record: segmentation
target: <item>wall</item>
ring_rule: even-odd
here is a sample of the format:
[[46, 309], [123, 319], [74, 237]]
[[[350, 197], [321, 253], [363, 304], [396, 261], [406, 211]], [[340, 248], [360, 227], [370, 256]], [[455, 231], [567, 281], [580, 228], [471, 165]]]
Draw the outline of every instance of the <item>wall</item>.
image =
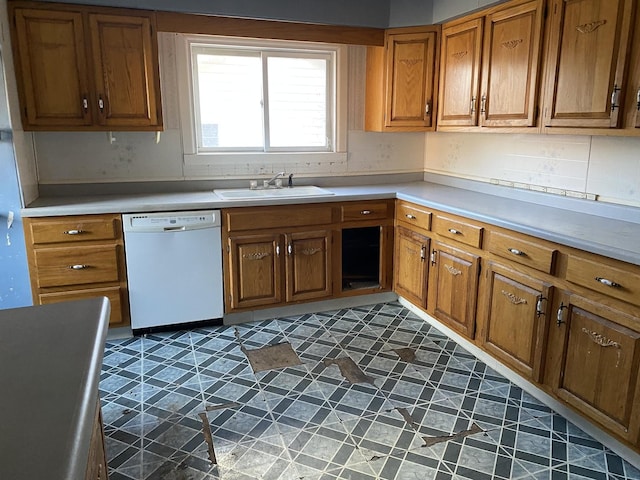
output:
[[514, 134], [457, 133], [437, 133], [425, 134], [425, 171], [534, 190], [579, 197], [586, 193], [598, 196], [597, 200], [640, 207], [640, 138], [622, 138], [602, 136], [585, 136]]
[[491, 5], [503, 2], [507, 0], [433, 0], [432, 17], [432, 23], [441, 23], [446, 20], [466, 14], [470, 12], [484, 8]]
[[106, 133], [74, 132], [39, 132], [34, 134], [38, 165], [39, 183], [43, 185], [60, 184], [160, 181], [217, 180], [257, 177], [283, 170], [295, 173], [297, 177], [312, 176], [355, 176], [365, 174], [380, 174], [422, 172], [424, 159], [424, 135], [419, 133], [387, 134], [363, 132], [364, 104], [365, 47], [349, 47], [348, 128], [348, 144], [346, 160], [329, 164], [315, 164], [311, 162], [286, 163], [286, 169], [275, 154], [271, 163], [241, 163], [225, 166], [184, 164], [179, 117], [178, 91], [180, 87], [177, 77], [173, 35], [163, 33], [158, 36], [161, 55], [161, 78], [165, 131], [161, 133], [160, 143], [156, 144], [155, 134], [146, 132], [114, 132], [115, 142], [110, 145]]
[[[65, 0], [65, 3], [75, 3], [122, 7], [209, 14], [216, 15], [305, 22], [383, 28], [387, 27], [389, 18], [389, 0], [266, 0], [182, 0], [178, 2], [171, 0], [138, 0], [134, 2], [127, 0]], [[54, 2], [59, 0], [42, 0]]]

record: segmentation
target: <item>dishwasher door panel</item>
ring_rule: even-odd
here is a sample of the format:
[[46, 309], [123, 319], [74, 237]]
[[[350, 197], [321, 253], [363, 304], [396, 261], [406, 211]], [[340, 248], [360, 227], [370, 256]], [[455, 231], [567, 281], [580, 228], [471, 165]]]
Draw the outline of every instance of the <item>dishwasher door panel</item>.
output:
[[223, 314], [222, 257], [220, 227], [202, 229], [161, 232], [133, 232], [125, 233], [125, 245], [132, 330], [221, 318]]

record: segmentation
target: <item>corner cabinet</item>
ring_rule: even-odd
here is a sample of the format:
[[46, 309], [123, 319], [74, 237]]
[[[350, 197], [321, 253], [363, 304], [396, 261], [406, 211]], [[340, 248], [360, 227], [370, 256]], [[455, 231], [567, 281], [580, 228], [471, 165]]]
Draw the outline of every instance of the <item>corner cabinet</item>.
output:
[[544, 126], [549, 127], [576, 127], [613, 128], [621, 126], [623, 117], [621, 113], [625, 95], [635, 95], [636, 91], [626, 83], [626, 69], [628, 62], [633, 19], [637, 2], [633, 0], [552, 0], [550, 7], [550, 27], [544, 112]]
[[523, 1], [517, 0], [485, 11], [484, 16], [474, 16], [445, 24], [442, 31], [442, 38], [439, 94], [438, 127], [529, 127], [536, 126], [544, 13], [544, 0]]
[[23, 219], [33, 299], [35, 306], [65, 301], [104, 296], [110, 299], [111, 309], [109, 321], [110, 328], [130, 325], [125, 262], [121, 218], [118, 214], [105, 214], [101, 215], [31, 218]]
[[162, 119], [157, 44], [154, 12], [29, 2], [9, 2], [9, 9], [12, 20], [12, 39], [23, 126], [24, 130], [162, 130]]
[[365, 131], [425, 131], [434, 130], [437, 92], [437, 73], [439, 49], [439, 26], [390, 29], [385, 32], [385, 47], [368, 47], [367, 54], [366, 102], [365, 107]]

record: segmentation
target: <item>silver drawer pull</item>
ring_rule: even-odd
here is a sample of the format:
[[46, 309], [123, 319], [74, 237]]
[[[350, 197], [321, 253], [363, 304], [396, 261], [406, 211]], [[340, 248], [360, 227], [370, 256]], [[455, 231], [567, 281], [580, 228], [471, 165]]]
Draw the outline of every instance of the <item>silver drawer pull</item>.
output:
[[517, 249], [513, 248], [508, 248], [508, 251], [513, 254], [519, 256], [524, 256], [525, 254], [525, 253]]
[[456, 235], [461, 234], [462, 234], [462, 232], [458, 230], [451, 228], [447, 230], [449, 231], [449, 232]]
[[70, 235], [78, 235], [86, 232], [80, 229], [75, 229], [73, 230], [64, 231], [63, 234]]
[[415, 220], [416, 218], [417, 217], [411, 214], [406, 214], [405, 217], [411, 220]]
[[90, 268], [90, 266], [85, 264], [75, 264], [77, 265], [72, 265], [68, 266], [69, 269], [74, 270], [81, 270]]
[[361, 215], [369, 215], [373, 212], [369, 210], [363, 210], [359, 213], [361, 213]]
[[595, 280], [606, 286], [614, 288], [618, 288], [623, 286], [622, 285], [602, 277], [595, 277]]

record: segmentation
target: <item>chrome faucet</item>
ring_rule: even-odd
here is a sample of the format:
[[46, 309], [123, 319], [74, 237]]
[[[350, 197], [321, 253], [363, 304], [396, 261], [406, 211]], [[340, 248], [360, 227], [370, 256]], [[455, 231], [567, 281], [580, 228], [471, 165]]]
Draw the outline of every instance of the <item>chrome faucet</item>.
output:
[[275, 181], [277, 178], [286, 176], [286, 172], [283, 171], [276, 174], [270, 179], [269, 180], [264, 182], [264, 186], [266, 187], [270, 185], [275, 183]]

